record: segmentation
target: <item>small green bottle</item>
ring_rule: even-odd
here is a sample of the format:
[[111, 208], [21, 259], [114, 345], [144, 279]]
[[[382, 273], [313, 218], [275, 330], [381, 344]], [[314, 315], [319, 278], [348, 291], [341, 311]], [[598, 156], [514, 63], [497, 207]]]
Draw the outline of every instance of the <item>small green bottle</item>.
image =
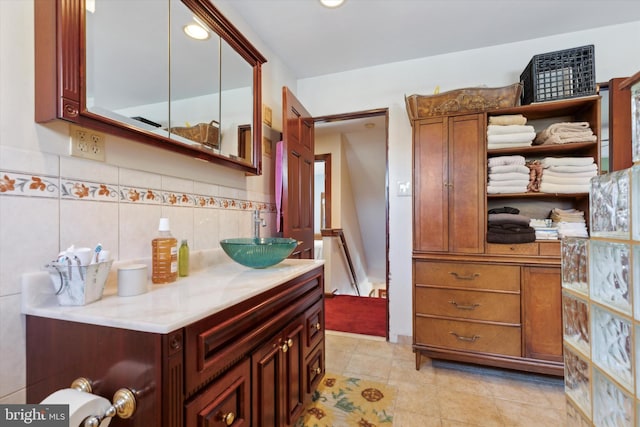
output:
[[182, 240], [181, 245], [179, 249], [178, 260], [178, 272], [180, 277], [185, 277], [189, 275], [189, 248], [187, 240]]

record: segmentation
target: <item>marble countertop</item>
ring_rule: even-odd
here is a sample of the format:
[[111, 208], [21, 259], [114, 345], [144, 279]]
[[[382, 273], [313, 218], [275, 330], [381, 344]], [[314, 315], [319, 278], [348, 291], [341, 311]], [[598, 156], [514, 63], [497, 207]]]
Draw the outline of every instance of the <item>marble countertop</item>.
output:
[[116, 287], [107, 285], [102, 299], [83, 306], [59, 306], [48, 272], [27, 273], [22, 276], [22, 313], [49, 318], [156, 333], [168, 333], [204, 318], [297, 277], [322, 265], [323, 260], [302, 260], [286, 259], [281, 263], [265, 269], [253, 269], [237, 264], [230, 260], [218, 262], [211, 266], [203, 268], [173, 283], [164, 285], [152, 285], [149, 280], [149, 292], [140, 295], [125, 297], [118, 296]]

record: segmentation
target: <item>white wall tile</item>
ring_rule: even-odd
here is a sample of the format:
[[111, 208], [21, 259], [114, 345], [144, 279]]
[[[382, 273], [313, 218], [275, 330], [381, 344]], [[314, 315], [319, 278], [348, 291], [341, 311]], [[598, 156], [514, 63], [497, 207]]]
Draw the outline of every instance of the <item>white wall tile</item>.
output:
[[162, 179], [160, 175], [156, 174], [132, 169], [120, 168], [119, 171], [119, 184], [122, 186], [133, 186], [159, 190], [162, 186]]
[[70, 157], [60, 157], [60, 176], [66, 178], [71, 178], [85, 180], [107, 184], [116, 184], [118, 181], [118, 168], [112, 165], [100, 162]]
[[66, 248], [73, 244], [77, 247], [94, 247], [100, 242], [105, 250], [109, 250], [112, 259], [119, 259], [118, 248], [118, 218], [119, 214], [118, 203], [84, 201], [74, 200], [60, 200], [60, 242], [61, 250]]
[[162, 210], [161, 206], [136, 204], [121, 203], [119, 206], [119, 259], [122, 260], [146, 258], [151, 258], [151, 241], [157, 234], [159, 219], [162, 214]]
[[212, 248], [218, 248], [220, 239], [219, 234], [219, 223], [220, 209], [194, 209], [194, 234], [193, 239], [189, 243], [192, 250], [202, 250]]
[[20, 294], [0, 297], [0, 313], [2, 313], [2, 320], [0, 323], [0, 353], [2, 356], [2, 362], [0, 365], [0, 396], [4, 396], [14, 392], [25, 387], [26, 383], [25, 328], [25, 323], [20, 311], [21, 305], [21, 298]]
[[0, 295], [16, 294], [20, 292], [20, 277], [22, 273], [42, 270], [45, 264], [56, 258], [59, 251], [59, 208], [58, 200], [26, 197], [1, 197], [2, 201], [0, 208], [0, 241], [3, 249], [0, 253]]
[[184, 239], [188, 240], [188, 242], [193, 242], [194, 232], [194, 208], [189, 207], [171, 206], [163, 206], [162, 211], [162, 216], [170, 219], [170, 227], [172, 235], [177, 239], [179, 244]]
[[59, 176], [59, 157], [55, 155], [39, 152], [29, 151], [11, 147], [0, 145], [0, 169], [15, 171], [26, 172], [34, 174], [40, 174], [50, 176]]

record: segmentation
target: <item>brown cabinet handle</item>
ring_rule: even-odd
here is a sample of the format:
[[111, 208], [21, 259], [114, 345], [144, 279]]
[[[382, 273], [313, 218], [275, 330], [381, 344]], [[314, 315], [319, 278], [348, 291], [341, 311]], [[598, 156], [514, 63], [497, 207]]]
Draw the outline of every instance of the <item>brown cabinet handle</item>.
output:
[[460, 275], [456, 272], [450, 272], [449, 274], [453, 275], [457, 280], [473, 280], [478, 277], [480, 277], [480, 274], [478, 273], [474, 273], [469, 275], [463, 276], [465, 275]]
[[221, 413], [220, 419], [225, 425], [230, 426], [232, 425], [235, 420], [235, 414], [232, 412], [228, 412], [230, 413], [222, 414]]
[[475, 335], [471, 337], [468, 337], [460, 335], [454, 332], [450, 332], [451, 335], [455, 336], [455, 338], [461, 341], [472, 342], [472, 343], [479, 339], [480, 337], [481, 336]]
[[453, 305], [454, 305], [454, 307], [460, 310], [474, 310], [481, 305], [479, 303], [475, 303], [467, 305], [462, 305], [458, 303], [454, 300], [449, 301], [449, 303]]

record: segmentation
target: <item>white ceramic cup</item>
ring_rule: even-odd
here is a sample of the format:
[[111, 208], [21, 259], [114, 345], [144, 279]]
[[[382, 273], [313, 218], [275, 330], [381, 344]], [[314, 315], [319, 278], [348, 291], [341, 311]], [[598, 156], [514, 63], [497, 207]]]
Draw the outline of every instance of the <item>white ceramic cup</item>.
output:
[[82, 266], [86, 266], [90, 264], [92, 259], [93, 253], [94, 253], [92, 249], [88, 247], [83, 247], [79, 248], [75, 248], [73, 251], [73, 254], [75, 258], [77, 258]]
[[129, 296], [133, 296], [145, 293], [148, 291], [148, 283], [147, 266], [144, 264], [131, 264], [133, 265], [124, 266], [118, 268], [118, 295], [124, 297]]

